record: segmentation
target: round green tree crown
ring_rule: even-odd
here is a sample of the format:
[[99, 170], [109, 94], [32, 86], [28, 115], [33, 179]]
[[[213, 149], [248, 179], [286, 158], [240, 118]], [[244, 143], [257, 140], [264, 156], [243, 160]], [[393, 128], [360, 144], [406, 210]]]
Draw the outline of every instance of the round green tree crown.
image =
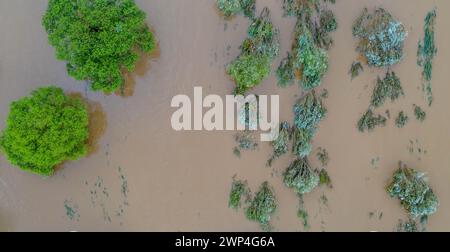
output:
[[54, 172], [55, 166], [69, 160], [75, 160], [83, 156], [87, 153], [88, 128], [88, 112], [86, 106], [79, 98], [69, 97], [64, 94], [62, 89], [54, 87], [47, 87], [34, 90], [30, 97], [25, 97], [12, 103], [7, 121], [6, 128], [0, 137], [0, 147], [12, 164], [20, 167], [21, 169], [45, 176], [51, 176]]
[[155, 39], [145, 22], [146, 14], [131, 0], [50, 0], [47, 11], [43, 18], [43, 24], [48, 34], [50, 44], [55, 47], [58, 59], [67, 61], [67, 69], [70, 75], [76, 79], [89, 81], [93, 90], [99, 90], [109, 93], [118, 90], [124, 84], [123, 70], [132, 71], [139, 58], [138, 54], [139, 50], [147, 52], [151, 52], [155, 47]]

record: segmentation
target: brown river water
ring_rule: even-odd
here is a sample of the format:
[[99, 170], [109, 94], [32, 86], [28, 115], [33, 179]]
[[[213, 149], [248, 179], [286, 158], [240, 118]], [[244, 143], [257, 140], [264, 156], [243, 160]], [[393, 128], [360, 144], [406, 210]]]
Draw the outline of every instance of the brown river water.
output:
[[[296, 215], [298, 204], [297, 196], [283, 185], [281, 175], [293, 157], [287, 156], [277, 161], [272, 169], [264, 166], [272, 151], [268, 143], [262, 143], [257, 151], [244, 153], [240, 160], [233, 155], [234, 132], [174, 132], [169, 121], [174, 110], [170, 106], [171, 98], [178, 94], [193, 95], [193, 86], [202, 86], [204, 94], [230, 95], [234, 86], [224, 72], [224, 66], [237, 56], [248, 25], [247, 19], [239, 17], [226, 21], [218, 15], [212, 0], [138, 0], [138, 5], [148, 13], [148, 21], [152, 26], [160, 43], [159, 52], [141, 62], [136, 73], [130, 74], [126, 98], [113, 95], [108, 96], [86, 90], [85, 84], [68, 77], [64, 63], [55, 59], [54, 51], [47, 41], [47, 36], [41, 25], [41, 18], [46, 9], [47, 0], [0, 0], [0, 128], [4, 127], [11, 102], [44, 85], [57, 84], [70, 93], [81, 93], [91, 104], [93, 150], [89, 156], [76, 162], [65, 163], [54, 177], [46, 179], [23, 172], [9, 164], [4, 157], [0, 156], [0, 231], [260, 231], [259, 224], [247, 221], [243, 212], [228, 209], [228, 195], [233, 175], [246, 180], [254, 192], [265, 179], [274, 186], [279, 206], [272, 223], [276, 231], [303, 231], [303, 225]], [[313, 146], [326, 148], [330, 156], [328, 170], [333, 181], [333, 189], [321, 188], [305, 196], [305, 204], [310, 216], [311, 231], [393, 231], [399, 219], [406, 219], [407, 215], [396, 200], [389, 198], [384, 188], [400, 159], [409, 166], [427, 173], [429, 180], [441, 203], [438, 212], [429, 219], [428, 231], [450, 231], [450, 133], [450, 93], [448, 61], [450, 57], [450, 35], [448, 31], [450, 4], [449, 0], [338, 0], [334, 7], [340, 29], [334, 34], [335, 44], [330, 51], [330, 69], [322, 84], [329, 92], [327, 117], [321, 124]], [[392, 118], [387, 125], [369, 134], [360, 134], [356, 128], [356, 122], [367, 107], [376, 77], [384, 71], [365, 68], [365, 72], [352, 82], [348, 73], [350, 65], [357, 56], [355, 50], [356, 40], [352, 38], [351, 25], [365, 6], [369, 7], [382, 6], [405, 24], [409, 32], [405, 46], [406, 58], [393, 68], [401, 79], [406, 96], [394, 104], [388, 102], [385, 106], [394, 117], [403, 109], [410, 115], [410, 123], [403, 129], [396, 128]], [[433, 85], [435, 102], [431, 108], [427, 107], [421, 91], [421, 71], [416, 62], [417, 43], [423, 32], [423, 20], [427, 12], [436, 6], [438, 11], [436, 31], [439, 51], [435, 60]], [[273, 21], [281, 33], [281, 54], [274, 64], [273, 70], [291, 46], [295, 19], [282, 17], [282, 0], [257, 0], [258, 12], [265, 6], [270, 8]], [[292, 106], [300, 93], [296, 85], [286, 89], [277, 88], [274, 73], [254, 91], [258, 94], [280, 94], [281, 120], [292, 120]], [[422, 124], [413, 118], [412, 103], [426, 108], [428, 119]], [[314, 167], [320, 166], [314, 152], [311, 161]], [[319, 199], [324, 195], [329, 199], [326, 204]], [[411, 142], [415, 151], [410, 153]], [[418, 153], [419, 148], [427, 152]]]

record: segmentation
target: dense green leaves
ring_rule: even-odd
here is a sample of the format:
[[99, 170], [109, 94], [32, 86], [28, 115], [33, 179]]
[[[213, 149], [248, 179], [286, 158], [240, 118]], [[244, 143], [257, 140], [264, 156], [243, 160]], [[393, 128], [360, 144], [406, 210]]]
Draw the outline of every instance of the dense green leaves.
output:
[[50, 0], [47, 11], [43, 18], [43, 24], [48, 34], [50, 44], [55, 47], [57, 58], [66, 61], [68, 73], [77, 80], [85, 80], [89, 81], [93, 90], [100, 90], [108, 93], [116, 91], [123, 85], [124, 81], [122, 74], [124, 70], [133, 71], [138, 58], [139, 50], [149, 53], [155, 48], [155, 39], [145, 22], [146, 14], [135, 4], [134, 0]]
[[283, 155], [289, 152], [289, 142], [291, 138], [291, 129], [289, 123], [285, 122], [280, 123], [280, 128], [278, 138], [273, 141], [272, 145], [274, 152], [272, 156], [268, 161], [268, 166], [272, 165], [273, 161], [277, 159]]
[[235, 94], [244, 94], [252, 88], [258, 85], [269, 75], [272, 61], [279, 53], [279, 49], [278, 32], [273, 25], [270, 19], [269, 9], [265, 8], [259, 17], [253, 19], [248, 31], [248, 38], [243, 43], [241, 47], [241, 54], [235, 61], [228, 65], [227, 72], [236, 83], [236, 87]]
[[380, 107], [384, 104], [386, 99], [390, 99], [392, 102], [396, 100], [401, 96], [405, 94], [401, 85], [400, 79], [396, 76], [395, 72], [388, 71], [384, 79], [382, 80], [378, 78], [376, 86], [373, 93], [371, 102], [372, 106], [376, 107], [376, 108]]
[[387, 120], [384, 116], [380, 115], [375, 115], [372, 109], [369, 109], [359, 120], [357, 125], [360, 132], [371, 131], [375, 129], [375, 127], [380, 126], [385, 126]]
[[394, 65], [400, 61], [403, 57], [403, 50], [404, 42], [407, 36], [407, 32], [403, 24], [393, 18], [391, 14], [381, 8], [376, 9], [373, 13], [369, 13], [367, 7], [353, 25], [353, 35], [359, 39], [357, 50], [365, 56], [369, 65], [369, 66], [382, 67]]
[[413, 169], [405, 167], [400, 167], [394, 174], [392, 180], [386, 189], [390, 196], [400, 199], [401, 204], [409, 213], [414, 218], [419, 217], [423, 218], [433, 214], [436, 212], [439, 205], [439, 201], [433, 191], [428, 184], [426, 176], [422, 173], [420, 173]]
[[241, 197], [249, 193], [249, 191], [246, 183], [240, 180], [235, 180], [237, 179], [233, 178], [232, 188], [231, 189], [229, 197], [229, 207], [233, 209], [238, 209], [241, 205]]
[[398, 128], [402, 128], [408, 123], [409, 119], [409, 118], [404, 111], [401, 111], [397, 117], [395, 121], [396, 125]]
[[246, 215], [249, 220], [259, 222], [263, 228], [263, 229], [267, 230], [270, 228], [269, 224], [271, 217], [271, 215], [275, 212], [277, 208], [277, 204], [273, 189], [268, 183], [269, 182], [264, 182], [261, 186], [259, 190], [251, 201], [250, 204], [246, 210]]
[[254, 16], [255, 6], [255, 0], [217, 0], [217, 6], [220, 12], [226, 17], [231, 17], [241, 13], [250, 18]]
[[16, 165], [25, 170], [45, 176], [51, 176], [54, 172], [55, 167], [65, 161], [71, 160], [75, 160], [85, 155], [87, 151], [88, 127], [88, 115], [87, 108], [80, 99], [67, 96], [64, 94], [62, 89], [54, 87], [41, 88], [33, 92], [30, 97], [26, 97], [12, 103], [11, 106], [6, 128], [0, 138], [0, 145], [2, 149], [6, 154], [9, 161], [14, 165]]

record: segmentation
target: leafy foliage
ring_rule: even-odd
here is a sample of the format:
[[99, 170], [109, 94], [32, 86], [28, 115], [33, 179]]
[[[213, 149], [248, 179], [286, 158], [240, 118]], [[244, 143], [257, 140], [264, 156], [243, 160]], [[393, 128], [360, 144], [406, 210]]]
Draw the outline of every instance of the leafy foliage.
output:
[[375, 129], [375, 127], [380, 126], [385, 126], [387, 120], [384, 116], [380, 115], [376, 115], [374, 114], [372, 109], [368, 109], [368, 110], [362, 117], [358, 122], [358, 129], [360, 132], [371, 131]]
[[308, 91], [319, 86], [324, 75], [328, 69], [328, 56], [326, 50], [328, 50], [333, 42], [330, 33], [337, 29], [337, 22], [333, 12], [322, 7], [319, 0], [284, 0], [283, 7], [287, 16], [297, 16], [297, 21], [296, 28], [294, 33], [295, 37], [292, 50], [292, 55], [289, 53], [287, 58], [283, 60], [278, 69], [277, 74], [279, 85], [283, 87], [293, 82], [296, 74], [300, 77], [300, 83], [303, 88]]
[[317, 173], [313, 171], [306, 159], [297, 159], [291, 163], [291, 164], [287, 169], [283, 175], [284, 179], [284, 183], [288, 188], [292, 188], [299, 194], [303, 194], [308, 193], [314, 190], [319, 184], [319, 177]]
[[78, 80], [85, 80], [89, 81], [93, 90], [109, 93], [116, 91], [123, 85], [124, 79], [122, 74], [123, 70], [133, 71], [138, 58], [138, 49], [148, 53], [155, 49], [155, 39], [145, 22], [146, 14], [131, 0], [50, 0], [47, 11], [43, 18], [43, 24], [48, 34], [50, 44], [55, 47], [58, 59], [67, 61], [67, 70], [70, 76]]
[[439, 201], [433, 191], [428, 184], [426, 176], [422, 173], [420, 173], [413, 169], [405, 167], [400, 167], [394, 174], [391, 182], [386, 189], [390, 196], [400, 199], [401, 204], [409, 213], [413, 218], [420, 217], [429, 216], [435, 213], [439, 205]]
[[255, 5], [256, 0], [217, 0], [217, 6], [220, 12], [226, 17], [231, 17], [241, 13], [250, 18], [254, 17]]
[[237, 86], [234, 94], [244, 94], [252, 88], [260, 84], [270, 73], [271, 63], [274, 58], [278, 56], [279, 50], [278, 32], [274, 27], [270, 19], [269, 9], [265, 8], [259, 17], [253, 19], [248, 31], [248, 38], [243, 43], [241, 47], [241, 55], [227, 67], [227, 72], [235, 82]]
[[272, 165], [273, 161], [277, 159], [283, 155], [289, 152], [289, 142], [291, 138], [290, 127], [289, 123], [285, 122], [284, 122], [280, 124], [280, 129], [278, 138], [272, 142], [272, 146], [274, 150], [273, 156], [268, 160], [268, 166]]
[[233, 209], [238, 209], [241, 205], [241, 200], [242, 196], [247, 195], [248, 195], [249, 191], [249, 190], [246, 183], [240, 180], [236, 180], [236, 178], [233, 178], [232, 188], [231, 189], [229, 197], [229, 207]]
[[87, 108], [80, 99], [66, 96], [61, 88], [51, 87], [37, 89], [31, 93], [31, 97], [25, 97], [12, 103], [7, 121], [7, 125], [0, 138], [0, 146], [7, 156], [8, 160], [14, 165], [18, 165], [21, 169], [45, 176], [49, 176], [53, 175], [55, 167], [65, 161], [78, 159], [87, 153], [88, 126], [88, 115]]
[[393, 16], [382, 8], [378, 8], [373, 13], [369, 13], [367, 7], [353, 25], [353, 35], [359, 39], [357, 50], [365, 56], [369, 65], [369, 66], [382, 67], [394, 65], [399, 62], [403, 57], [403, 52], [404, 42], [407, 36], [407, 32], [403, 24], [393, 18]]
[[350, 72], [349, 72], [351, 76], [352, 80], [358, 76], [359, 76], [360, 72], [364, 71], [364, 69], [361, 63], [362, 62], [357, 61], [355, 62], [353, 62], [351, 66]]
[[398, 128], [402, 128], [408, 123], [409, 119], [409, 118], [405, 113], [404, 111], [401, 111], [396, 119], [395, 123]]
[[404, 93], [400, 80], [396, 75], [395, 72], [388, 71], [384, 79], [382, 80], [378, 78], [376, 86], [373, 93], [371, 102], [372, 106], [377, 107], [377, 108], [383, 105], [386, 99], [390, 98], [392, 102], [398, 99], [402, 95], [404, 95]]
[[332, 188], [332, 183], [331, 178], [328, 173], [325, 169], [322, 169], [319, 173], [319, 185], [322, 186], [328, 186], [326, 187]]
[[306, 157], [311, 153], [312, 149], [311, 141], [314, 136], [319, 123], [325, 116], [327, 112], [320, 99], [316, 95], [314, 91], [309, 93], [298, 102], [294, 107], [294, 126], [292, 131], [293, 145], [293, 152], [300, 158]]
[[246, 130], [242, 132], [235, 135], [235, 140], [238, 145], [233, 149], [233, 153], [237, 156], [239, 157], [241, 156], [241, 152], [242, 150], [249, 151], [254, 150], [258, 147], [258, 143], [256, 142], [252, 133], [250, 130]]
[[269, 223], [271, 218], [271, 215], [275, 212], [277, 208], [277, 204], [274, 192], [272, 187], [267, 183], [269, 182], [264, 182], [261, 186], [259, 190], [251, 201], [250, 204], [246, 210], [246, 215], [249, 220], [259, 222], [263, 228], [263, 229], [268, 230], [270, 227]]
[[417, 55], [418, 59], [417, 64], [423, 68], [422, 74], [423, 80], [423, 89], [426, 93], [428, 104], [431, 106], [433, 99], [432, 89], [431, 84], [432, 76], [433, 60], [437, 53], [437, 48], [435, 42], [435, 26], [437, 14], [436, 13], [436, 8], [428, 13], [425, 19], [425, 23], [424, 30], [425, 35], [423, 41], [419, 41]]
[[416, 220], [410, 218], [408, 221], [399, 220], [399, 222], [396, 229], [397, 229], [397, 232], [404, 232], [408, 233], [417, 232], [419, 231]]
[[416, 119], [420, 121], [421, 122], [423, 122], [426, 118], [426, 112], [420, 107], [416, 105], [414, 105], [414, 111]]

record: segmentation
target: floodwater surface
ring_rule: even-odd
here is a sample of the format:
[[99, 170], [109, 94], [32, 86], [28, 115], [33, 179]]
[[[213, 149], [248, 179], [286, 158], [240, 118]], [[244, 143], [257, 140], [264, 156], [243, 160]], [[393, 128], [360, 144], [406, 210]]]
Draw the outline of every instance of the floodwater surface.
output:
[[[271, 169], [265, 166], [271, 152], [270, 144], [262, 143], [256, 152], [243, 152], [241, 159], [233, 156], [234, 132], [174, 132], [169, 121], [174, 110], [170, 106], [171, 98], [179, 93], [193, 96], [193, 86], [202, 86], [204, 94], [228, 95], [233, 91], [233, 84], [225, 73], [225, 66], [239, 54], [239, 47], [246, 35], [248, 20], [241, 16], [227, 21], [219, 16], [212, 0], [138, 0], [138, 5], [145, 11], [159, 41], [159, 53], [143, 60], [135, 73], [129, 75], [125, 98], [88, 91], [84, 82], [78, 82], [67, 75], [64, 62], [55, 59], [54, 49], [47, 43], [47, 36], [41, 25], [41, 18], [46, 9], [47, 0], [0, 0], [0, 128], [4, 127], [11, 102], [42, 86], [53, 84], [61, 86], [68, 93], [81, 93], [93, 106], [91, 113], [96, 147], [89, 156], [78, 161], [65, 163], [53, 178], [44, 179], [10, 166], [4, 156], [0, 156], [0, 231], [259, 231], [259, 225], [246, 220], [243, 211], [228, 209], [228, 196], [233, 176], [246, 180], [254, 192], [266, 179], [274, 186], [279, 206], [272, 222], [276, 231], [303, 231], [303, 224], [297, 217], [298, 197], [283, 185], [281, 175], [292, 158], [288, 156], [276, 161]], [[448, 64], [450, 57], [450, 36], [448, 31], [450, 0], [339, 0], [332, 7], [340, 25], [334, 36], [335, 44], [330, 51], [330, 69], [321, 86], [329, 91], [329, 98], [325, 101], [329, 116], [321, 123], [313, 148], [326, 148], [330, 156], [328, 170], [333, 181], [333, 189], [321, 188], [305, 196], [305, 204], [310, 216], [311, 231], [393, 231], [399, 220], [408, 216], [396, 200], [389, 198], [384, 189], [400, 160], [409, 166], [425, 172], [441, 204], [437, 213], [429, 218], [428, 231], [450, 231], [450, 133], [450, 92]], [[391, 118], [387, 126], [365, 134], [357, 132], [356, 123], [368, 105], [377, 76], [385, 71], [366, 68], [361, 76], [352, 81], [348, 73], [351, 64], [358, 56], [355, 50], [356, 41], [352, 36], [351, 25], [365, 7], [384, 7], [405, 24], [409, 33], [405, 46], [406, 58], [393, 68], [402, 81], [406, 96], [393, 104], [388, 102], [384, 108], [389, 109], [393, 118], [403, 109], [409, 114], [410, 121], [404, 129], [398, 129]], [[421, 91], [421, 70], [416, 63], [417, 42], [423, 35], [423, 18], [436, 6], [438, 13], [436, 32], [439, 52], [435, 60], [433, 86], [435, 102], [429, 109]], [[270, 8], [272, 18], [281, 35], [281, 53], [273, 66], [274, 71], [291, 46], [295, 19], [282, 17], [282, 0], [257, 0], [258, 13], [266, 6]], [[297, 85], [284, 89], [278, 88], [273, 70], [271, 76], [253, 91], [257, 94], [280, 94], [282, 120], [292, 121], [292, 106], [301, 93]], [[416, 122], [413, 113], [413, 103], [426, 108], [427, 118], [424, 123]], [[311, 157], [313, 167], [320, 168], [314, 152]]]

